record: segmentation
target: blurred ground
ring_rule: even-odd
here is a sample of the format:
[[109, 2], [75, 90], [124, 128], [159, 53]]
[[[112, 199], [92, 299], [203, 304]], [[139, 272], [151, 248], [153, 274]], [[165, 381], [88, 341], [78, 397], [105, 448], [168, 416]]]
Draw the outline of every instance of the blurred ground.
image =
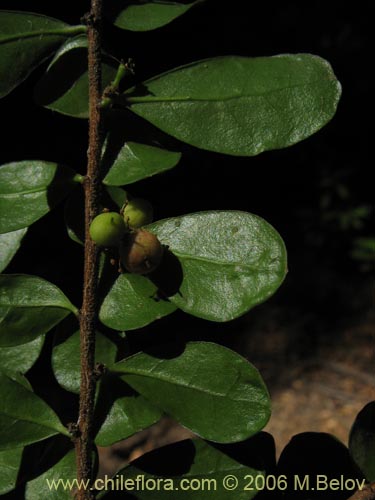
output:
[[[375, 312], [372, 308], [353, 315], [345, 328], [339, 324], [329, 326], [314, 315], [294, 315], [283, 306], [279, 305], [256, 310], [249, 318], [251, 334], [241, 336], [235, 349], [249, 359], [260, 371], [270, 391], [273, 405], [272, 416], [265, 430], [274, 435], [278, 457], [293, 435], [307, 431], [330, 432], [347, 445], [349, 432], [357, 413], [370, 401], [375, 399], [375, 372], [374, 367], [375, 341]], [[126, 463], [155, 448], [190, 436], [189, 430], [183, 429], [171, 419], [166, 418], [153, 427], [109, 448], [101, 448], [101, 474], [109, 474]]]

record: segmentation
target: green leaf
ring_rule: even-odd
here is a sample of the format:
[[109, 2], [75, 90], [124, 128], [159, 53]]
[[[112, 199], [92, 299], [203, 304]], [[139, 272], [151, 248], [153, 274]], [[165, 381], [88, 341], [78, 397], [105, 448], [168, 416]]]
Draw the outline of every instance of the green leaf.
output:
[[[55, 336], [55, 344], [52, 356], [52, 365], [55, 376], [59, 384], [67, 390], [78, 394], [80, 390], [80, 336], [79, 331], [75, 331], [71, 336], [71, 328], [66, 326], [66, 321], [59, 326]], [[96, 335], [95, 358], [96, 362], [106, 365], [113, 364], [116, 358], [117, 347], [113, 342], [97, 331]]]
[[62, 425], [57, 416], [49, 406], [41, 399], [32, 392], [0, 371], [0, 397], [1, 401], [0, 412], [0, 450], [18, 448], [25, 445], [40, 441], [50, 436], [60, 433], [69, 436], [67, 429]]
[[96, 406], [96, 411], [95, 422], [102, 422], [100, 429], [95, 439], [96, 444], [100, 446], [109, 446], [142, 430], [149, 427], [161, 418], [162, 412], [150, 403], [142, 396], [136, 393], [126, 384], [114, 374], [103, 375], [100, 384], [100, 389]]
[[59, 20], [38, 14], [26, 12], [6, 11], [0, 11], [0, 97], [4, 97], [31, 74], [31, 71], [47, 58], [69, 37], [86, 31], [85, 26], [70, 26]]
[[[263, 485], [259, 478], [255, 483], [255, 477], [264, 476], [264, 470], [248, 466], [249, 462], [259, 462], [254, 455], [261, 455], [263, 451], [260, 447], [256, 453], [253, 449], [253, 456], [246, 456], [246, 463], [234, 459], [223, 451], [203, 441], [195, 439], [181, 441], [158, 449], [144, 455], [116, 473], [116, 479], [126, 481], [128, 493], [134, 493], [137, 499], [144, 500], [200, 500], [204, 499], [225, 500], [249, 500], [255, 497], [259, 491], [255, 484]], [[144, 484], [160, 484], [160, 488], [152, 488], [143, 487], [139, 480], [140, 476]], [[98, 497], [107, 499], [115, 498], [115, 494], [110, 492]], [[233, 486], [237, 480], [237, 488]], [[247, 488], [251, 484], [251, 490]]]
[[[66, 42], [56, 54], [47, 69], [44, 75], [35, 88], [34, 96], [37, 103], [47, 108], [58, 112], [65, 115], [81, 118], [88, 118], [88, 104], [89, 100], [88, 87], [88, 73], [87, 36], [79, 36]], [[103, 89], [112, 82], [116, 75], [118, 64], [115, 59], [104, 54], [103, 57], [102, 69]]]
[[38, 277], [20, 274], [0, 275], [0, 346], [5, 347], [28, 343], [47, 332], [71, 313], [78, 314], [78, 310], [56, 286]]
[[135, 88], [128, 90], [123, 96], [123, 101], [132, 111], [167, 133], [183, 141], [200, 148], [235, 155], [253, 156], [267, 150], [284, 148], [305, 139], [325, 125], [334, 116], [341, 91], [341, 87], [327, 61], [316, 56], [308, 54], [286, 55], [270, 57], [251, 58], [239, 57], [221, 57], [192, 63], [167, 72], [144, 82], [139, 90]]
[[185, 3], [179, 3], [175, 1], [168, 1], [148, 0], [137, 3], [131, 2], [128, 0], [116, 0], [116, 2], [106, 2], [104, 6], [104, 14], [118, 27], [126, 30], [135, 31], [146, 31], [153, 30], [168, 24], [176, 18], [184, 14], [192, 7], [203, 0], [189, 1]]
[[7, 450], [3, 451], [0, 451], [0, 495], [3, 495], [8, 492], [15, 488], [17, 480], [18, 474], [22, 459], [23, 448], [16, 448]]
[[349, 440], [349, 446], [350, 454], [365, 476], [368, 482], [372, 482], [375, 481], [375, 400], [369, 403], [359, 412], [351, 430]]
[[105, 325], [116, 330], [130, 330], [140, 328], [175, 311], [177, 307], [168, 301], [161, 300], [157, 300], [157, 287], [146, 278], [138, 275], [125, 273], [127, 274], [120, 274], [106, 296], [100, 308], [99, 317], [100, 321]]
[[5, 372], [13, 374], [20, 373], [24, 374], [32, 367], [39, 356], [44, 343], [44, 337], [40, 336], [28, 343], [9, 347], [0, 347], [0, 369]]
[[213, 321], [228, 321], [243, 314], [253, 307], [269, 298], [281, 284], [287, 271], [286, 252], [284, 244], [280, 236], [272, 226], [259, 217], [249, 213], [237, 211], [210, 211], [162, 220], [147, 226], [149, 230], [155, 233], [164, 245], [168, 245], [170, 250], [180, 261], [182, 268], [182, 282], [177, 293], [168, 297], [171, 302], [189, 314]]
[[104, 184], [116, 186], [127, 185], [170, 169], [177, 165], [181, 157], [181, 153], [170, 151], [153, 146], [132, 142], [126, 142], [120, 150], [109, 171], [103, 181]]
[[114, 203], [119, 210], [123, 207], [128, 198], [128, 192], [123, 189], [118, 187], [112, 186], [106, 186], [105, 190], [108, 195], [110, 200]]
[[222, 443], [241, 441], [253, 435], [265, 426], [270, 416], [270, 401], [266, 387], [256, 368], [236, 353], [224, 347], [212, 343], [202, 342], [189, 342], [181, 354], [165, 357], [143, 353], [139, 353], [115, 364], [109, 369], [122, 375], [123, 380], [158, 407], [173, 417], [184, 426], [205, 439]]
[[[76, 463], [76, 456], [74, 450], [70, 450], [58, 463], [36, 478], [30, 481], [26, 485], [25, 500], [40, 500], [42, 497], [51, 500], [72, 500], [72, 492], [76, 487], [74, 481], [77, 476]], [[72, 485], [72, 488], [64, 488], [63, 485], [59, 484], [59, 480], [70, 481]]]
[[68, 194], [75, 184], [75, 172], [68, 167], [54, 163], [36, 160], [37, 161], [24, 161], [8, 163], [0, 166], [0, 233], [6, 233], [26, 227], [38, 220], [47, 213]]
[[6, 233], [0, 234], [0, 272], [2, 272], [8, 265], [20, 247], [23, 238], [27, 232], [27, 228], [17, 230]]

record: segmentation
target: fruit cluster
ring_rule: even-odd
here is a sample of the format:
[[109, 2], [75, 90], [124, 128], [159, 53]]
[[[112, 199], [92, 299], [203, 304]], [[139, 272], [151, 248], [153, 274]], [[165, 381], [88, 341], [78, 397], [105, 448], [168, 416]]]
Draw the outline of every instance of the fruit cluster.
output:
[[142, 227], [148, 224], [152, 221], [153, 211], [151, 204], [147, 201], [140, 198], [134, 198], [126, 202], [121, 212], [123, 213], [105, 211], [94, 218], [90, 226], [90, 238], [98, 245], [104, 247], [116, 247], [119, 249], [120, 261], [127, 271], [136, 274], [147, 274], [155, 270], [160, 263], [163, 255], [163, 247], [156, 236]]

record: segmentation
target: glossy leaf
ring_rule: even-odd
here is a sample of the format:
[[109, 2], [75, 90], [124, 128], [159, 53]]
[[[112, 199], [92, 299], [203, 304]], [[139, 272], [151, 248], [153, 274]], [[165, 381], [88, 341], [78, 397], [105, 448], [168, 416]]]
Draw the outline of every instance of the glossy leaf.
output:
[[0, 370], [4, 371], [4, 372], [13, 374], [20, 373], [24, 374], [34, 365], [40, 354], [44, 341], [43, 336], [40, 336], [28, 343], [9, 347], [0, 347]]
[[6, 233], [27, 227], [47, 213], [68, 194], [75, 184], [75, 172], [68, 167], [54, 163], [36, 160], [37, 161], [23, 161], [10, 163], [0, 166], [0, 233]]
[[181, 153], [170, 151], [153, 146], [132, 142], [126, 142], [118, 153], [109, 171], [103, 180], [104, 184], [116, 186], [127, 185], [173, 168], [179, 161], [181, 157]]
[[311, 54], [285, 55], [271, 57], [249, 58], [228, 56], [196, 62], [175, 69], [146, 81], [139, 89], [133, 87], [123, 95], [124, 101], [133, 112], [146, 119], [165, 132], [183, 141], [200, 148], [235, 155], [253, 156], [267, 150], [284, 148], [305, 139], [325, 125], [334, 116], [341, 91], [341, 87], [327, 61]]
[[[63, 114], [80, 118], [88, 118], [88, 95], [87, 48], [87, 37], [83, 36], [79, 36], [66, 42], [57, 53], [51, 62], [42, 78], [36, 86], [34, 95], [37, 103], [47, 108]], [[114, 59], [104, 54], [102, 68], [103, 88], [110, 84], [116, 75], [118, 64]]]
[[192, 7], [203, 0], [188, 1], [184, 3], [180, 3], [175, 1], [167, 1], [160, 2], [153, 0], [147, 0], [143, 2], [135, 3], [128, 0], [116, 0], [116, 2], [106, 2], [104, 6], [104, 14], [118, 27], [126, 30], [135, 31], [146, 31], [153, 30], [168, 24], [176, 18], [184, 14]]
[[[256, 484], [263, 485], [260, 480], [255, 481], [255, 477], [264, 476], [264, 470], [251, 467], [247, 464], [252, 461], [259, 462], [254, 456], [246, 456], [246, 464], [233, 458], [221, 450], [203, 441], [197, 439], [181, 441], [158, 449], [146, 454], [121, 470], [115, 476], [120, 483], [122, 475], [129, 486], [128, 491], [135, 494], [137, 499], [144, 500], [200, 500], [204, 499], [223, 500], [249, 500], [257, 496]], [[161, 488], [144, 488], [139, 484], [137, 489], [137, 478], [140, 476], [144, 478], [144, 483], [149, 480], [148, 484], [160, 482]], [[116, 496], [110, 492], [98, 497], [108, 500]], [[263, 451], [259, 446], [257, 455], [262, 455]], [[237, 487], [233, 487], [237, 481]], [[250, 484], [252, 489], [247, 488]]]
[[146, 227], [156, 234], [162, 243], [169, 246], [170, 250], [181, 262], [183, 279], [178, 292], [168, 298], [171, 302], [186, 312], [199, 317], [214, 321], [228, 321], [243, 314], [256, 305], [264, 301], [274, 293], [283, 281], [287, 268], [285, 247], [281, 238], [274, 228], [261, 218], [249, 213], [236, 211], [201, 212], [184, 216], [162, 220]]
[[[51, 500], [72, 500], [72, 493], [76, 486], [74, 481], [77, 476], [76, 463], [76, 456], [74, 450], [70, 450], [61, 460], [50, 468], [45, 472], [26, 484], [25, 500], [40, 500], [42, 497]], [[67, 481], [71, 481], [72, 488], [64, 488], [59, 482], [59, 480]]]
[[265, 426], [270, 415], [270, 402], [268, 393], [264, 383], [256, 368], [236, 353], [224, 347], [212, 343], [200, 342], [192, 342], [187, 344], [182, 353], [167, 356], [139, 353], [115, 364], [111, 369], [122, 374], [122, 378], [131, 386], [141, 394], [193, 432], [208, 440], [224, 443], [241, 441], [253, 435]]
[[109, 197], [116, 206], [119, 211], [124, 205], [128, 198], [128, 196], [127, 192], [123, 189], [118, 187], [112, 186], [106, 186], [105, 190]]
[[0, 97], [4, 97], [23, 81], [27, 78], [31, 71], [46, 59], [69, 37], [86, 31], [85, 26], [70, 26], [59, 20], [35, 13], [10, 11], [0, 11]]
[[3, 495], [8, 492], [15, 488], [19, 470], [21, 463], [23, 451], [23, 448], [16, 448], [12, 449], [0, 451], [0, 495]]
[[157, 299], [157, 287], [145, 277], [133, 274], [120, 274], [106, 296], [100, 308], [99, 317], [100, 321], [105, 325], [116, 330], [130, 330], [140, 328], [171, 313], [176, 310], [176, 306], [168, 301], [160, 300]]
[[349, 448], [351, 455], [356, 463], [364, 474], [368, 482], [375, 482], [375, 401], [369, 403], [359, 412], [351, 430], [349, 440]]
[[100, 429], [95, 439], [96, 444], [100, 446], [108, 446], [133, 435], [137, 432], [149, 427], [161, 418], [162, 412], [149, 402], [142, 396], [138, 394], [120, 379], [116, 376], [110, 374], [104, 376], [100, 383], [100, 389], [96, 405], [96, 413], [95, 422], [101, 422]]
[[0, 272], [2, 272], [8, 265], [18, 250], [21, 244], [23, 238], [27, 232], [27, 228], [17, 230], [6, 233], [0, 234]]
[[78, 310], [56, 286], [43, 279], [33, 276], [18, 274], [12, 275], [0, 275], [0, 346], [5, 347], [28, 343], [47, 332], [70, 313], [78, 314]]
[[60, 433], [69, 436], [67, 429], [62, 425], [57, 416], [53, 411], [45, 402], [32, 392], [19, 383], [0, 372], [0, 398], [1, 402], [0, 411], [0, 450], [18, 448], [25, 445], [40, 441], [50, 436]]
[[[54, 373], [57, 380], [60, 385], [67, 390], [78, 394], [80, 390], [80, 340], [79, 331], [75, 331], [71, 336], [69, 329], [66, 332], [65, 322], [61, 324], [55, 337], [55, 344], [52, 356], [52, 364]], [[101, 333], [97, 332], [96, 336], [95, 357], [96, 362], [106, 365], [114, 363], [116, 357], [117, 349], [116, 345]]]

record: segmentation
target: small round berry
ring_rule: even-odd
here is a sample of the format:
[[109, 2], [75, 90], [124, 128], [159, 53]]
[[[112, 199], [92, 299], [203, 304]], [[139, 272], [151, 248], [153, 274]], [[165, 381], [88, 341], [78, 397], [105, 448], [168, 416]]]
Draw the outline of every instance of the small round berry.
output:
[[153, 208], [151, 204], [146, 200], [141, 198], [131, 198], [126, 204], [123, 213], [124, 219], [130, 228], [135, 229], [139, 228], [152, 222], [153, 218]]
[[136, 274], [147, 274], [155, 270], [161, 262], [164, 250], [163, 247], [156, 236], [152, 233], [143, 229], [139, 229], [129, 234], [127, 238], [125, 238], [120, 247], [120, 255], [121, 261], [128, 272]]
[[118, 246], [127, 229], [124, 221], [120, 214], [116, 212], [104, 212], [95, 217], [92, 222], [89, 229], [91, 238], [96, 244], [105, 247]]

